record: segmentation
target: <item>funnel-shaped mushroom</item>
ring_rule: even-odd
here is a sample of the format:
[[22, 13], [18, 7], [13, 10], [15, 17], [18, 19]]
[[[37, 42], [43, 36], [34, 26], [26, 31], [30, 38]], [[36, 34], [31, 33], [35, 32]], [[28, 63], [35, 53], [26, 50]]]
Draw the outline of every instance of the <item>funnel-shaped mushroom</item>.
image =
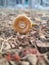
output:
[[15, 20], [13, 24], [13, 26], [14, 30], [18, 32], [23, 34], [27, 33], [31, 30], [32, 26], [31, 20], [27, 17], [23, 15], [19, 16], [15, 19]]

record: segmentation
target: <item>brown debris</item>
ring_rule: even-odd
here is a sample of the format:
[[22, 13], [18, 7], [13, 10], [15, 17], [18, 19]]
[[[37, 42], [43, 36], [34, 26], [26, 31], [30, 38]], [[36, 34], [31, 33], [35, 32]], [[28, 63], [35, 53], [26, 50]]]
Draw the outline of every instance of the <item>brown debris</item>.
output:
[[[29, 13], [29, 12], [25, 12], [25, 11], [23, 12], [21, 11], [22, 12], [21, 15], [23, 13], [27, 14], [28, 17], [30, 17], [32, 21], [35, 22], [37, 25], [32, 27], [32, 29], [27, 34], [20, 34], [19, 32], [16, 32], [13, 30], [13, 28], [12, 28], [12, 21], [14, 21], [16, 16], [17, 16], [17, 14], [20, 14], [20, 12], [18, 10], [17, 11], [15, 10], [13, 11], [10, 10], [10, 12], [8, 10], [5, 12], [5, 11], [1, 10], [1, 13], [0, 13], [0, 57], [1, 59], [0, 59], [0, 63], [1, 65], [4, 65], [4, 59], [6, 59], [7, 64], [5, 63], [5, 65], [10, 65], [11, 64], [11, 65], [26, 65], [27, 64], [27, 65], [40, 65], [41, 64], [41, 65], [49, 65], [49, 62], [48, 61], [49, 61], [49, 53], [48, 53], [49, 52], [49, 25], [48, 25], [49, 23], [48, 22], [49, 22], [49, 20], [46, 22], [46, 24], [45, 24], [45, 20], [44, 21], [42, 20], [39, 21], [39, 19], [38, 18], [40, 18], [41, 17], [42, 18], [43, 14], [42, 12], [39, 12], [39, 11], [37, 12], [36, 11], [33, 11]], [[18, 59], [17, 56], [20, 56], [21, 59], [17, 62], [17, 60], [12, 60], [9, 62], [7, 61], [7, 59], [4, 57], [7, 56], [9, 54], [12, 56], [13, 59], [15, 59], [15, 58], [13, 58], [13, 56], [15, 56], [16, 55], [16, 57]], [[3, 61], [3, 64], [1, 64], [2, 62], [1, 61]], [[37, 22], [38, 20], [39, 22]], [[18, 12], [16, 13], [16, 12]], [[29, 14], [31, 14], [29, 15]], [[35, 19], [37, 19], [35, 20]], [[43, 21], [41, 22], [41, 21]], [[36, 53], [36, 52], [38, 52]], [[10, 58], [11, 59], [11, 57]], [[3, 12], [2, 11], [3, 11]], [[46, 15], [45, 16], [46, 16]], [[47, 16], [48, 17], [48, 16]], [[43, 18], [44, 19], [44, 18]]]

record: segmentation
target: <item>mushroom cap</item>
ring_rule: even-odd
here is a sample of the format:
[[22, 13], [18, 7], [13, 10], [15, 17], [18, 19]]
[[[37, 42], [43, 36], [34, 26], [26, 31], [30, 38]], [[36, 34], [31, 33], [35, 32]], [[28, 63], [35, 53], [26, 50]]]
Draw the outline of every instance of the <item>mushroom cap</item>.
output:
[[13, 24], [13, 27], [15, 31], [23, 34], [24, 32], [24, 34], [29, 32], [31, 30], [32, 26], [32, 22], [27, 16], [21, 15], [19, 16], [15, 19], [15, 20]]

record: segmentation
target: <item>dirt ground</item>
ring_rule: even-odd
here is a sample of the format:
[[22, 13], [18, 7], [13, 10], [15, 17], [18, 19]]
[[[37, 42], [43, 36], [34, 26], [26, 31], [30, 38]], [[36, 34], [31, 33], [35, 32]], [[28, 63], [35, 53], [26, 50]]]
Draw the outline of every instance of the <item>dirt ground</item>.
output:
[[[1, 65], [6, 65], [4, 64], [9, 65], [26, 65], [24, 64], [29, 65], [49, 65], [49, 11], [34, 10], [30, 10], [28, 9], [29, 10], [17, 9], [9, 9], [3, 8], [5, 9], [0, 9], [0, 59], [1, 57], [0, 62]], [[12, 26], [13, 23], [15, 19], [18, 15], [25, 15], [29, 17], [32, 21], [33, 22], [37, 24], [37, 26], [32, 27], [32, 30], [28, 33], [24, 35], [22, 34], [17, 33], [19, 32], [15, 32]], [[14, 58], [13, 58], [14, 60], [15, 61], [11, 60], [11, 57], [12, 56], [13, 57], [13, 55], [15, 55]], [[8, 53], [9, 54], [11, 55], [10, 58], [10, 59], [9, 59], [8, 55], [9, 57]], [[3, 43], [3, 47], [2, 45]], [[16, 60], [15, 58], [16, 56]], [[4, 62], [1, 62], [2, 61]]]

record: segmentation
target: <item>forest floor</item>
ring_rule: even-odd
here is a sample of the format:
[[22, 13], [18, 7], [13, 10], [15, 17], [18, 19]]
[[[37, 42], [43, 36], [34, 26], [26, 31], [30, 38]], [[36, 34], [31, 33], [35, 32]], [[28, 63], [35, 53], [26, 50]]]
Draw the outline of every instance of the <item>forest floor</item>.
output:
[[[17, 65], [22, 64], [20, 65], [25, 65], [25, 63], [28, 65], [30, 65], [31, 62], [31, 65], [36, 65], [36, 63], [38, 59], [40, 59], [38, 64], [37, 62], [37, 65], [40, 65], [40, 62], [41, 64], [42, 65], [49, 65], [49, 59], [47, 59], [47, 56], [49, 58], [49, 51], [48, 53], [49, 49], [49, 23], [46, 22], [49, 22], [49, 11], [35, 10], [30, 10], [16, 9], [5, 9], [7, 8], [3, 9], [4, 8], [0, 9], [0, 49], [2, 50], [0, 50], [2, 53], [0, 54], [11, 53], [13, 54], [14, 51], [15, 55], [17, 52], [18, 56], [20, 54], [21, 59], [23, 60], [20, 60], [18, 63], [16, 60], [17, 64], [13, 61], [11, 61], [13, 62], [9, 61], [10, 63], [7, 62], [7, 60], [6, 60], [7, 64], [5, 65], [9, 65], [11, 63], [11, 65]], [[37, 26], [33, 27], [33, 28], [30, 32], [25, 35], [20, 34], [14, 31], [14, 30], [12, 26], [15, 19], [18, 15], [25, 15], [29, 17], [33, 22], [37, 24]], [[4, 58], [0, 56], [1, 59], [0, 60], [0, 64], [3, 65], [4, 65], [5, 59]], [[37, 46], [42, 47], [40, 48], [44, 48], [40, 51], [44, 53], [40, 53], [37, 48], [36, 45], [37, 42]], [[2, 43], [5, 44], [4, 50], [3, 48], [1, 48]], [[23, 58], [23, 54], [25, 58], [27, 57], [27, 62], [26, 59], [23, 59], [21, 58]], [[33, 51], [36, 50], [37, 52], [37, 55], [35, 54], [35, 57], [34, 55], [35, 52], [36, 54], [36, 52]], [[25, 50], [29, 52], [25, 52], [25, 56], [24, 53], [24, 49]], [[36, 55], [37, 57], [39, 54], [39, 58], [37, 59]], [[29, 53], [31, 54], [33, 55], [29, 55]], [[32, 60], [32, 61], [29, 60], [33, 59]], [[35, 47], [36, 49], [33, 48]], [[19, 60], [18, 57], [17, 59]], [[3, 59], [3, 62], [1, 62], [2, 61]], [[42, 27], [42, 31], [41, 29]], [[44, 49], [45, 48], [47, 49]], [[44, 51], [45, 50], [47, 51]], [[21, 55], [20, 53], [21, 52]], [[44, 58], [41, 58], [42, 57]], [[40, 61], [41, 59], [41, 62]]]

